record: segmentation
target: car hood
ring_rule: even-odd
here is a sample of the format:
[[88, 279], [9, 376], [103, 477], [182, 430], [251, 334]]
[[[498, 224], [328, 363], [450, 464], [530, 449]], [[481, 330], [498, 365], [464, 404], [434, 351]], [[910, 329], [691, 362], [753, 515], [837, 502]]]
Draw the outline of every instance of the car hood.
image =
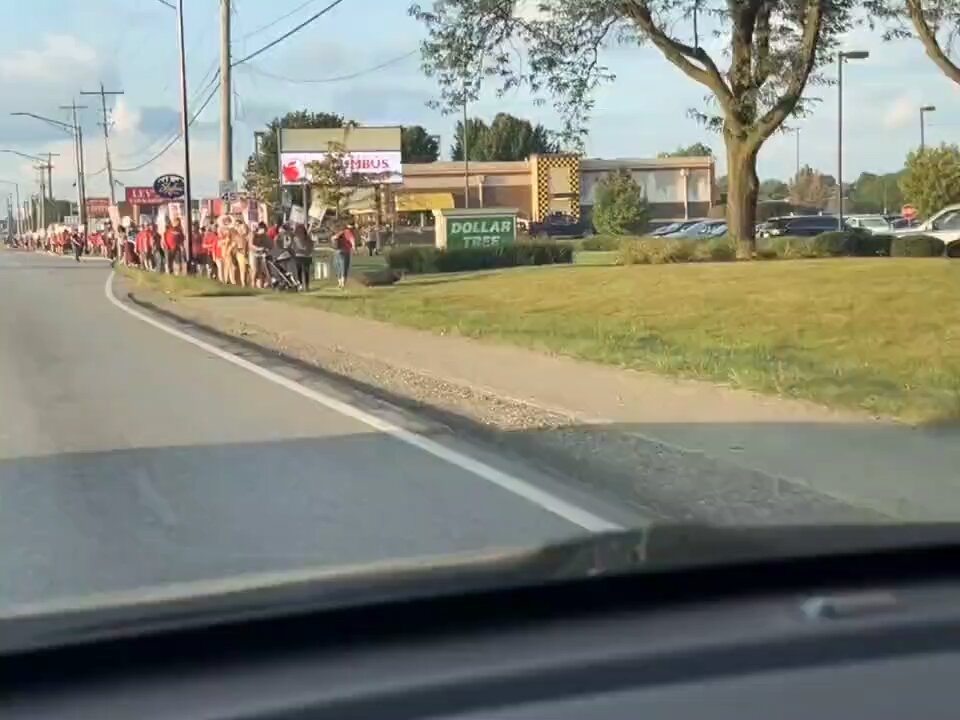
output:
[[168, 630], [286, 616], [300, 613], [527, 586], [620, 574], [739, 564], [774, 559], [791, 559], [841, 553], [854, 553], [959, 544], [960, 523], [939, 524], [736, 528], [655, 524], [639, 530], [603, 534], [534, 548], [507, 548], [475, 553], [286, 572], [250, 574], [206, 581], [179, 583], [0, 608], [0, 655]]

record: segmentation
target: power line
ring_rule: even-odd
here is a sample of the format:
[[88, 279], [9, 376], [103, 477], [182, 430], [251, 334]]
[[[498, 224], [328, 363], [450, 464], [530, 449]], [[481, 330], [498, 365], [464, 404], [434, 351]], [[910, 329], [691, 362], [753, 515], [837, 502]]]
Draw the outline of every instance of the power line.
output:
[[256, 74], [293, 84], [319, 84], [332, 83], [355, 79], [362, 76], [401, 62], [419, 53], [419, 49], [415, 49], [371, 67], [348, 74], [315, 79], [298, 79], [290, 78], [263, 70], [249, 63], [244, 64], [246, 69]]
[[[133, 172], [141, 169], [152, 163], [168, 151], [181, 137], [183, 133], [177, 133], [161, 150], [149, 159], [139, 165], [129, 168], [120, 168], [114, 169], [114, 172]], [[188, 122], [188, 126], [192, 125], [216, 94], [221, 83], [217, 82], [206, 99], [196, 111], [193, 116]]]
[[242, 38], [245, 39], [264, 31], [272, 27], [295, 14], [307, 6], [317, 1], [315, 0], [307, 0], [285, 14], [262, 26], [243, 35]]
[[[180, 132], [174, 124], [170, 128], [159, 134], [145, 146], [135, 151], [129, 153], [125, 153], [121, 156], [128, 161], [132, 159], [150, 152], [152, 148], [160, 142], [169, 142], [171, 139], [170, 133], [173, 132], [172, 139], [174, 142], [179, 138]], [[219, 69], [214, 74], [206, 88], [196, 93], [190, 101], [190, 106], [194, 105], [199, 99], [203, 93], [208, 91], [215, 86], [219, 88]], [[215, 67], [216, 61], [211, 69]]]
[[275, 46], [318, 19], [342, 3], [345, 0], [335, 0], [306, 20], [292, 29], [266, 45], [242, 58], [231, 63], [234, 67], [250, 60]]

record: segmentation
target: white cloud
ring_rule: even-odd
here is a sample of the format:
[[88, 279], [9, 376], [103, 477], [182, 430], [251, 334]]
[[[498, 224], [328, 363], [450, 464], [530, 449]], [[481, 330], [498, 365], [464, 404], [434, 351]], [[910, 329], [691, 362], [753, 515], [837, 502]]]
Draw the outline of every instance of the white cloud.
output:
[[909, 126], [915, 122], [917, 118], [918, 109], [920, 104], [917, 98], [911, 94], [903, 94], [894, 98], [883, 112], [882, 123], [884, 128], [890, 130], [898, 130]]
[[140, 126], [142, 115], [141, 111], [135, 108], [130, 107], [126, 100], [121, 96], [117, 101], [111, 112], [112, 128], [113, 132], [117, 134], [127, 134], [135, 132]]
[[0, 80], [10, 82], [52, 82], [63, 76], [65, 69], [69, 69], [72, 75], [96, 69], [97, 55], [93, 48], [74, 36], [63, 34], [50, 34], [43, 37], [43, 44], [39, 50], [27, 49], [15, 50], [0, 58]]

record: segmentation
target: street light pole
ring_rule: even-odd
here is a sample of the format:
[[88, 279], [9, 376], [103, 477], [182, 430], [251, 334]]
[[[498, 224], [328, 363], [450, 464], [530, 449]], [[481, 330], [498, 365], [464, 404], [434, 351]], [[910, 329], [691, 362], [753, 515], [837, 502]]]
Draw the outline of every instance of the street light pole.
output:
[[842, 130], [843, 80], [843, 66], [845, 61], [849, 59], [865, 59], [869, 57], [869, 51], [839, 51], [838, 56], [838, 158], [838, 175], [837, 179], [838, 191], [838, 230], [843, 230], [843, 180], [842, 163], [843, 155], [842, 148], [843, 134]]
[[937, 107], [930, 105], [920, 107], [920, 153], [924, 153], [925, 143], [925, 113], [935, 111]]

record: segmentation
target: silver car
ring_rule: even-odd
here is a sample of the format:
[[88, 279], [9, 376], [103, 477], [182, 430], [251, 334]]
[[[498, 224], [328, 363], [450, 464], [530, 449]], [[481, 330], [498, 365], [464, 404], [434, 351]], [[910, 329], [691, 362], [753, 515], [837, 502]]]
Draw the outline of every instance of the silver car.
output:
[[869, 215], [855, 215], [846, 217], [845, 222], [848, 227], [864, 230], [873, 234], [886, 234], [891, 232], [893, 228], [883, 215], [876, 214]]
[[946, 207], [934, 214], [927, 220], [913, 227], [895, 230], [894, 235], [927, 235], [941, 239], [946, 245], [960, 239], [960, 204], [954, 204]]

